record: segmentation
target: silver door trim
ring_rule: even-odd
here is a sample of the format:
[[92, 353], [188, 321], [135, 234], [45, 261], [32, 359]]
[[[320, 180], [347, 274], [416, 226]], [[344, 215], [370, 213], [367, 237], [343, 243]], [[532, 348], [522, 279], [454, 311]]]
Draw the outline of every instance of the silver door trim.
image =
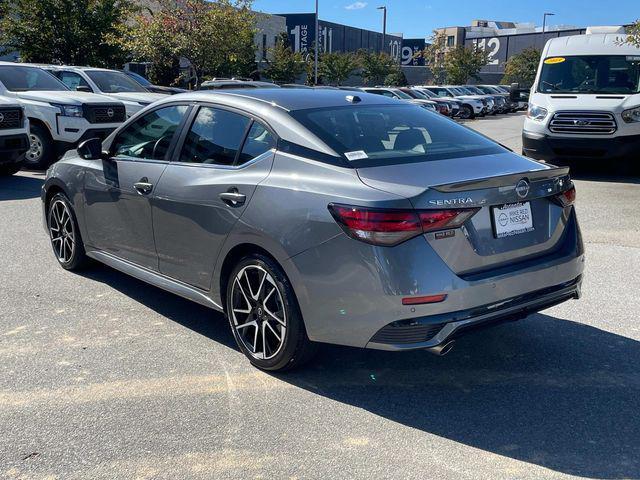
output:
[[107, 265], [115, 269], [147, 283], [202, 305], [218, 311], [223, 311], [222, 307], [213, 301], [205, 291], [168, 277], [143, 267], [137, 265], [106, 252], [97, 250], [86, 251], [87, 256]]

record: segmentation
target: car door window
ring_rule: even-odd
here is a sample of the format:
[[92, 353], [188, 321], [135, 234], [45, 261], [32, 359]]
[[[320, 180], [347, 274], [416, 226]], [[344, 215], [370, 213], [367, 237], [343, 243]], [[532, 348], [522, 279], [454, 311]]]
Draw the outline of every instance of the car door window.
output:
[[164, 160], [166, 156], [173, 137], [184, 116], [187, 111], [188, 107], [183, 105], [174, 105], [155, 110], [146, 114], [127, 126], [115, 139], [112, 149], [115, 157], [130, 157], [143, 159]]
[[90, 87], [88, 83], [78, 74], [73, 72], [63, 71], [58, 71], [54, 73], [66, 86], [72, 90], [76, 90], [77, 87], [80, 86]]
[[186, 137], [180, 157], [180, 162], [221, 165], [229, 166], [234, 164], [239, 149], [246, 134], [251, 119], [239, 114], [221, 109], [207, 107], [201, 107]]
[[254, 122], [250, 129], [244, 144], [238, 160], [238, 165], [242, 165], [272, 149], [276, 146], [276, 141], [274, 137], [267, 128], [258, 122]]

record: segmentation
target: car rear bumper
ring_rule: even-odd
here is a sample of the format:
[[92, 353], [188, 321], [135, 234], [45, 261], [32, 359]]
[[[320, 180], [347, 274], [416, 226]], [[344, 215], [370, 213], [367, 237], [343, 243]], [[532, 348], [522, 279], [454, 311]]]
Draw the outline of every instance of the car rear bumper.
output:
[[[575, 216], [573, 211], [562, 238], [552, 250], [534, 258], [476, 274], [456, 275], [423, 237], [417, 237], [392, 248], [371, 246], [342, 235], [293, 257], [283, 264], [296, 293], [309, 338], [314, 341], [361, 347], [401, 350], [434, 346], [470, 325], [503, 318], [513, 318], [537, 311], [556, 302], [574, 298], [579, 294], [579, 279], [584, 269], [584, 254], [582, 240]], [[424, 330], [433, 327], [430, 339], [425, 336], [394, 343], [392, 336], [401, 330], [389, 330], [390, 337], [384, 342], [380, 340], [380, 332], [395, 324], [404, 326], [419, 323]], [[403, 305], [402, 298], [446, 294], [446, 299], [438, 303], [415, 305]]]
[[565, 137], [555, 137], [538, 133], [523, 131], [523, 152], [527, 157], [551, 162], [561, 160], [592, 160], [618, 158], [628, 158], [640, 150], [640, 135], [621, 136], [604, 138], [582, 137], [569, 138]]

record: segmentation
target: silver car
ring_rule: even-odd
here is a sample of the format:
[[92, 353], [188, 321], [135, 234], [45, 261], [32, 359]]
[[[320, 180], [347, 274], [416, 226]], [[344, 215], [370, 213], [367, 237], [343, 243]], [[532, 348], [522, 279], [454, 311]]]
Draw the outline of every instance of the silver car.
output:
[[579, 296], [584, 259], [583, 246], [573, 205], [575, 190], [567, 170], [526, 159], [452, 121], [414, 105], [363, 92], [335, 90], [256, 89], [221, 92], [198, 92], [173, 95], [137, 113], [104, 141], [88, 140], [49, 169], [42, 193], [45, 222], [55, 256], [64, 269], [75, 270], [92, 258], [151, 284], [225, 313], [242, 352], [259, 368], [273, 370], [289, 369], [308, 360], [319, 342], [386, 350], [426, 349], [440, 355], [451, 349], [452, 339], [471, 328], [515, 319]]

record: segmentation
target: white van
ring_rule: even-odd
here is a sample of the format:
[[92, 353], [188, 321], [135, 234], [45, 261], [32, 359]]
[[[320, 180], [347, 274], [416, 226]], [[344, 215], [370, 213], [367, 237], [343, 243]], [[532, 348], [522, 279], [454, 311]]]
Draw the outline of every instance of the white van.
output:
[[584, 35], [555, 38], [548, 41], [543, 51], [536, 78], [530, 93], [528, 111], [523, 130], [523, 154], [536, 159], [552, 162], [627, 158], [640, 151], [640, 49], [626, 42], [627, 36], [623, 33], [588, 33]]

